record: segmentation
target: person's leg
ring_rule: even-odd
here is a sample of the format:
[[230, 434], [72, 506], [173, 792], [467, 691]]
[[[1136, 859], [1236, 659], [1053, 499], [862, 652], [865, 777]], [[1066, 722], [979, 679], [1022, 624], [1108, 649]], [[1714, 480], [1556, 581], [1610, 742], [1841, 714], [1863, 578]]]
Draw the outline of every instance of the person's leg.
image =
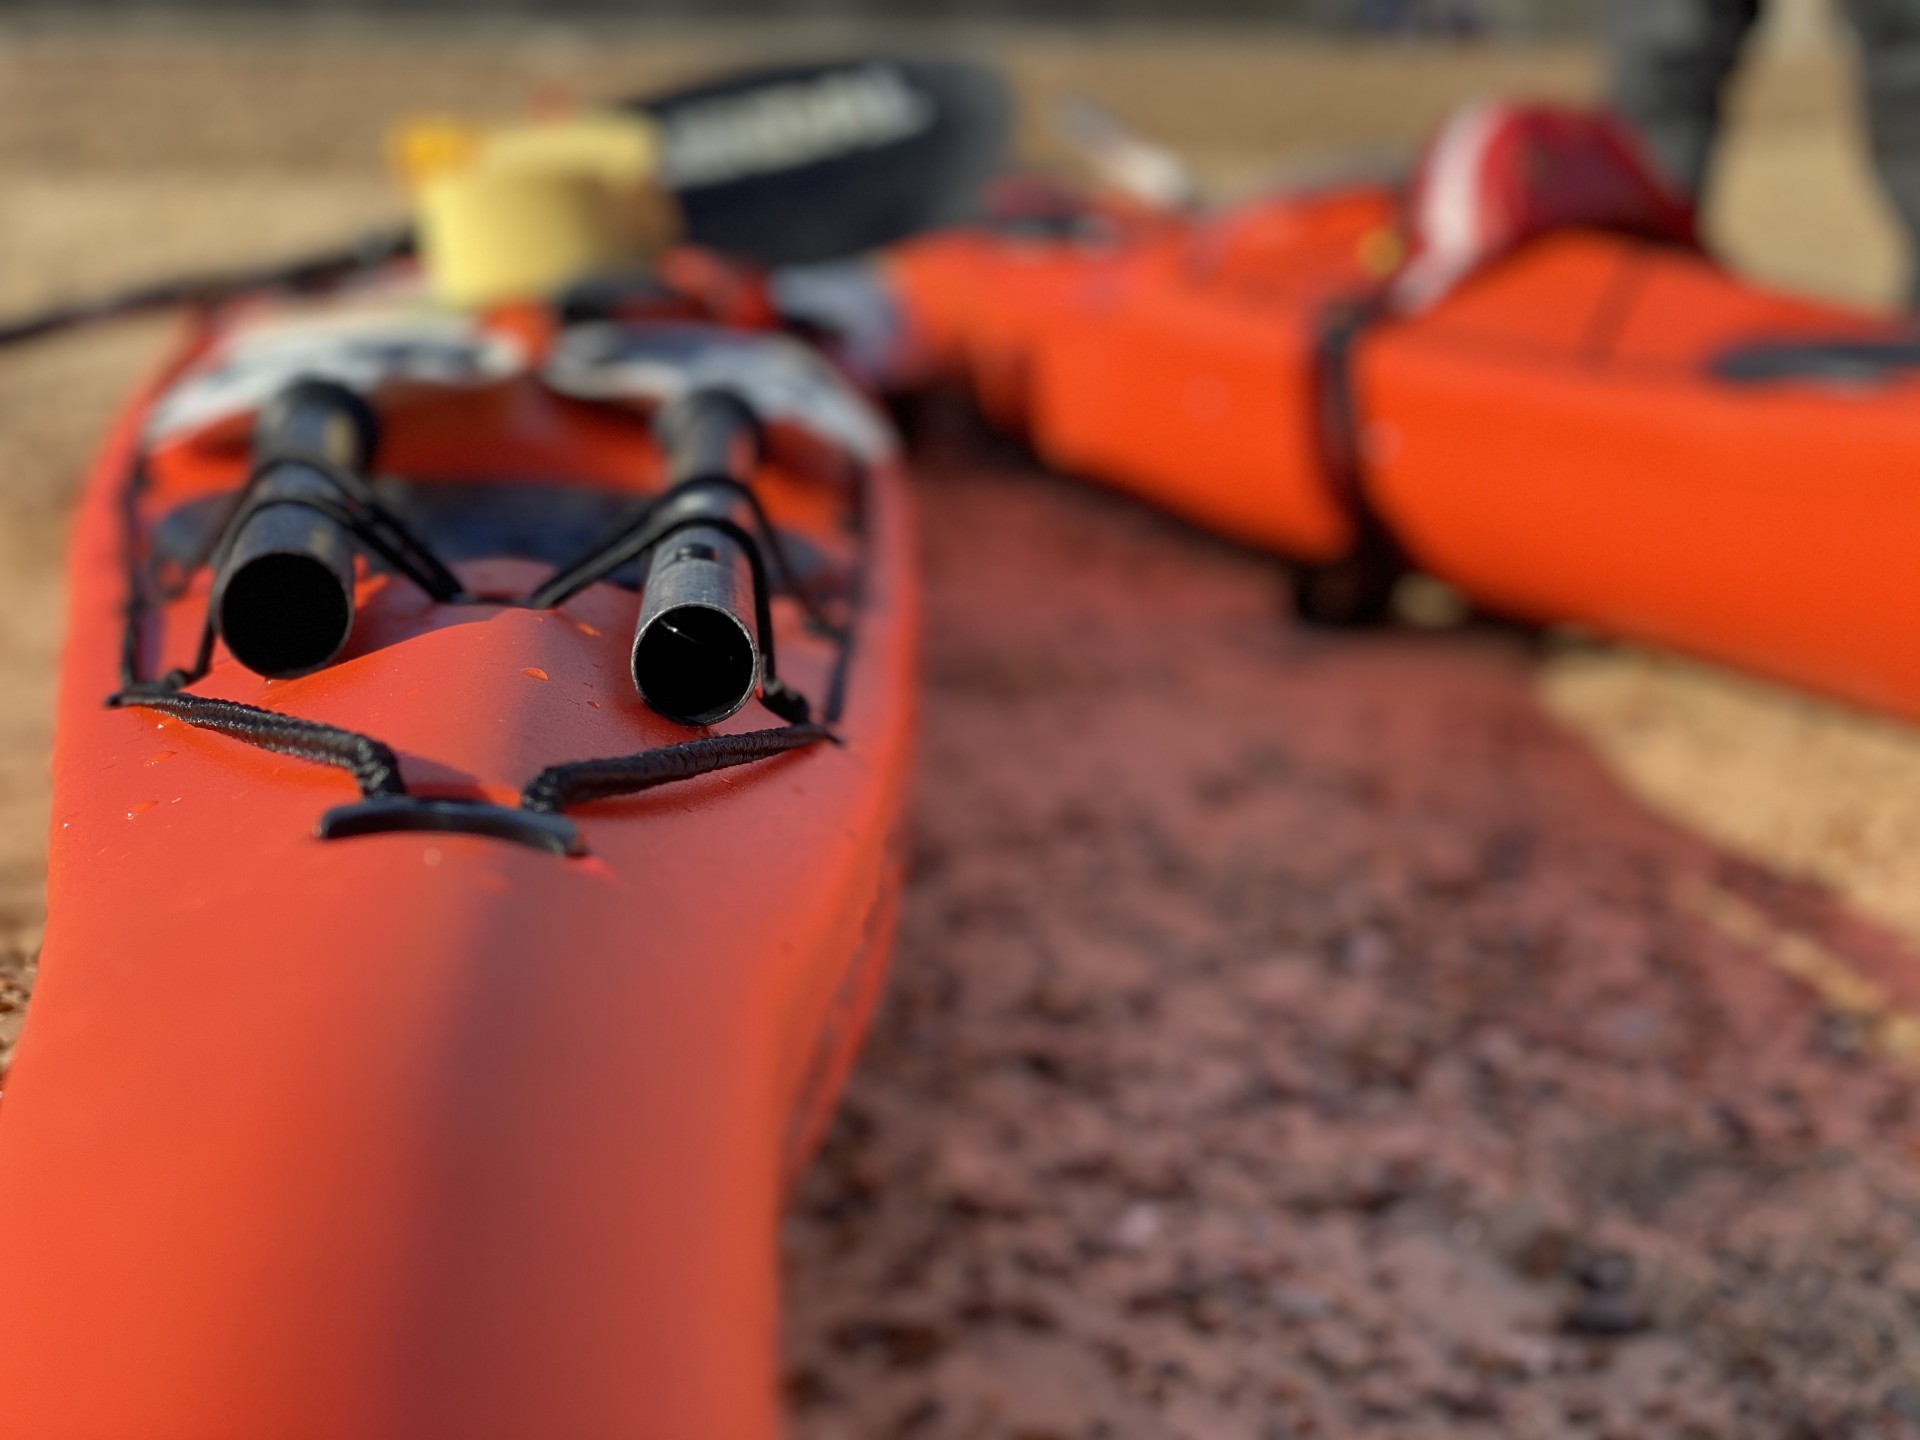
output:
[[1638, 129], [1659, 168], [1689, 195], [1698, 198], [1705, 187], [1722, 112], [1723, 90], [1759, 13], [1759, 0], [1608, 0], [1608, 24], [1611, 58], [1611, 98], [1614, 109]]
[[[1920, 0], [1847, 0], [1848, 13], [1860, 37], [1866, 94], [1866, 106], [1873, 156], [1884, 188], [1907, 231], [1911, 245], [1920, 243]], [[1917, 267], [1913, 285], [1915, 299], [1920, 301], [1920, 271]]]

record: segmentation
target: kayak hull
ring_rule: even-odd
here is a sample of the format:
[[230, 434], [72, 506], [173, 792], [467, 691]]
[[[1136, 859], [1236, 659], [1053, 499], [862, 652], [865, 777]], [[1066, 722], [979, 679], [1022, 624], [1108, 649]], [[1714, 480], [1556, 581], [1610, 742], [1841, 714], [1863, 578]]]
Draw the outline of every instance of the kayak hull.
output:
[[1461, 296], [1453, 310], [1378, 336], [1360, 359], [1358, 389], [1370, 424], [1367, 479], [1375, 505], [1416, 561], [1498, 611], [1530, 619], [1570, 622], [1669, 646], [1878, 709], [1920, 719], [1920, 658], [1907, 619], [1920, 604], [1920, 581], [1906, 555], [1920, 526], [1920, 491], [1911, 480], [1920, 455], [1920, 371], [1843, 384], [1811, 374], [1758, 382], [1723, 375], [1735, 358], [1805, 343], [1900, 345], [1905, 328], [1873, 317], [1770, 295], [1738, 282], [1699, 257], [1581, 234], [1545, 244]]

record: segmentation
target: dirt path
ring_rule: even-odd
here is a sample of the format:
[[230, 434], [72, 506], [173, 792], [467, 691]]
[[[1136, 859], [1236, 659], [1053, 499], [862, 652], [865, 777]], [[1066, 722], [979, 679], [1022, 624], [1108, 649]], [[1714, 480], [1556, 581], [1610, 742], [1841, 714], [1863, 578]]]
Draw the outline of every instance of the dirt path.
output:
[[[1920, 1200], [1910, 1059], [1920, 1048], [1920, 890], [1906, 874], [1920, 820], [1920, 743], [1913, 732], [1677, 664], [1605, 649], [1537, 653], [1514, 639], [1472, 634], [1327, 641], [1289, 625], [1274, 567], [1117, 501], [1046, 477], [936, 415], [923, 440], [929, 592], [926, 756], [915, 865], [892, 996], [850, 1101], [790, 1223], [792, 1395], [805, 1440], [835, 1437], [1768, 1436], [1920, 1436]], [[392, 205], [375, 157], [386, 118], [409, 108], [505, 113], [554, 85], [605, 95], [781, 42], [683, 31], [597, 45], [558, 29], [511, 37], [96, 42], [0, 34], [0, 304], [334, 238]], [[1595, 65], [1578, 50], [1365, 53], [1236, 37], [1105, 41], [1034, 34], [998, 42], [1031, 96], [1086, 91], [1194, 152], [1227, 185], [1343, 150], [1404, 147], [1460, 96], [1514, 89], [1589, 94]], [[38, 925], [61, 526], [88, 447], [161, 333], [149, 325], [0, 357], [0, 1066], [23, 1010]], [[1854, 150], [1842, 68], [1820, 56], [1779, 60], [1747, 92], [1715, 227], [1739, 261], [1772, 276], [1873, 301], [1895, 293], [1900, 261]]]

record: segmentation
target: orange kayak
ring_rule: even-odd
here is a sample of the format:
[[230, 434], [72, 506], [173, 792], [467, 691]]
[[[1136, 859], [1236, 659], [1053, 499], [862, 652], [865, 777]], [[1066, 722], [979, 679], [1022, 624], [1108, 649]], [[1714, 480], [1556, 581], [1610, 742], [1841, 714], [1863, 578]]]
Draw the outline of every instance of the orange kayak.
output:
[[1769, 292], [1727, 272], [1691, 240], [1690, 221], [1640, 175], [1604, 125], [1555, 112], [1464, 116], [1429, 156], [1411, 192], [1370, 184], [1267, 199], [1221, 213], [1139, 220], [1088, 207], [1080, 222], [1040, 236], [1017, 224], [921, 239], [892, 257], [887, 283], [930, 347], [977, 388], [989, 417], [1019, 428], [1050, 464], [1110, 482], [1221, 532], [1303, 561], [1305, 607], [1334, 619], [1367, 618], [1397, 571], [1415, 566], [1516, 618], [1579, 623], [1676, 648], [1920, 719], [1920, 651], [1908, 633], [1920, 586], [1905, 550], [1920, 526], [1920, 496], [1908, 474], [1920, 456], [1920, 335], [1907, 323]]
[[[818, 1136], [866, 1022], [893, 931], [910, 748], [916, 620], [907, 495], [890, 432], [834, 368], [796, 342], [665, 313], [562, 326], [539, 311], [468, 318], [426, 311], [405, 275], [387, 275], [325, 306], [237, 305], [194, 329], [159, 379], [125, 411], [91, 478], [72, 543], [42, 981], [0, 1109], [0, 1383], [9, 1440], [578, 1436], [767, 1437], [778, 1434], [776, 1220], [784, 1189]], [[637, 589], [645, 565], [735, 587], [735, 603], [689, 601], [750, 656], [737, 714], [687, 699], [705, 672], [672, 670], [644, 703]], [[304, 634], [274, 597], [345, 574], [343, 637]], [[274, 541], [282, 521], [322, 538]], [[263, 440], [272, 407], [293, 418]]]

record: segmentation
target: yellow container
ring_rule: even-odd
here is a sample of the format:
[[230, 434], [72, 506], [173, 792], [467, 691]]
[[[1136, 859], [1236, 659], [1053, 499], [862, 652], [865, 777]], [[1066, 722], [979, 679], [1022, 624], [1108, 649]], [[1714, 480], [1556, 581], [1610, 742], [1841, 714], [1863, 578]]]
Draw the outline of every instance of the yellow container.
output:
[[482, 134], [439, 120], [413, 126], [396, 139], [396, 159], [415, 188], [420, 251], [435, 297], [450, 305], [467, 308], [548, 295], [593, 272], [645, 263], [672, 241], [678, 231], [677, 211], [654, 180], [658, 145], [652, 126], [639, 117], [609, 113]]

